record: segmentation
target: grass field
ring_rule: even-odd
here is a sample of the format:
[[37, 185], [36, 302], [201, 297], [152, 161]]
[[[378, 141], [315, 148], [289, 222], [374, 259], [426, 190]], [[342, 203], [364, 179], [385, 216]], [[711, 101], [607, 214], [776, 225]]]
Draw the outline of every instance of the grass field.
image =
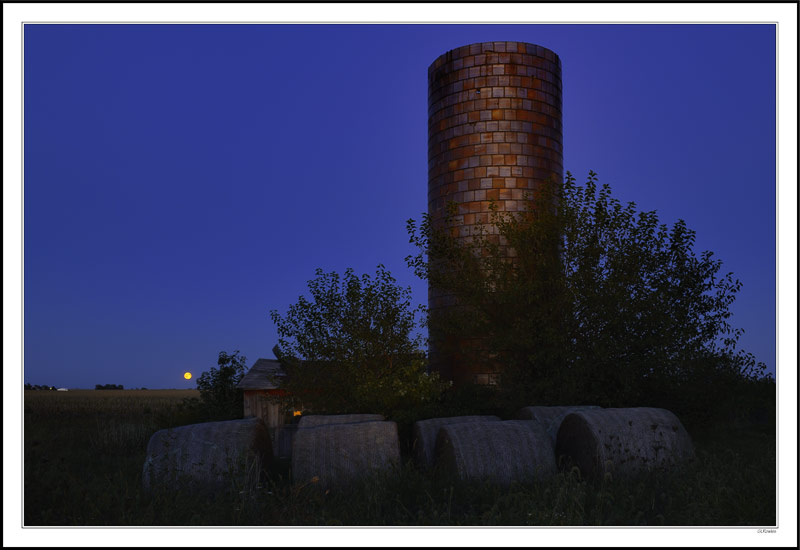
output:
[[24, 400], [24, 525], [39, 526], [360, 525], [503, 525], [526, 526], [571, 525], [642, 525], [771, 526], [776, 520], [775, 424], [726, 424], [722, 426], [687, 426], [696, 446], [697, 458], [688, 468], [672, 474], [625, 481], [609, 478], [595, 482], [584, 481], [574, 472], [563, 472], [547, 482], [516, 486], [502, 490], [491, 486], [454, 484], [440, 476], [420, 473], [407, 463], [394, 475], [345, 492], [322, 493], [311, 487], [293, 487], [287, 482], [288, 464], [278, 464], [259, 487], [238, 487], [226, 493], [202, 497], [186, 493], [161, 491], [145, 496], [140, 487], [147, 440], [158, 429], [201, 421], [177, 407], [184, 398], [198, 396], [195, 390], [87, 390], [63, 392], [25, 391]]

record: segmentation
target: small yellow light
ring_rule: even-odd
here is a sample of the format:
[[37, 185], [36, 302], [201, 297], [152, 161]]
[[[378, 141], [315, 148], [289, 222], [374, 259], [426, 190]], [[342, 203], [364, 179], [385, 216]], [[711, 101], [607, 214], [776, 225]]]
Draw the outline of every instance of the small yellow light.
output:
[[185, 372], [184, 375], [183, 375], [186, 380], [190, 380], [192, 378], [192, 374], [189, 372]]
[[293, 416], [300, 416], [302, 415], [302, 411], [298, 410], [296, 410], [293, 412]]

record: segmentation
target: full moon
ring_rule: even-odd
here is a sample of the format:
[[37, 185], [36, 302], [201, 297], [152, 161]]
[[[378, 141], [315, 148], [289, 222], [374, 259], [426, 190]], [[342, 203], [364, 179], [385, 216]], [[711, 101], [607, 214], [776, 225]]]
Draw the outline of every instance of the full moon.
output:
[[184, 375], [183, 375], [186, 380], [190, 380], [192, 378], [192, 374], [189, 372], [185, 372]]

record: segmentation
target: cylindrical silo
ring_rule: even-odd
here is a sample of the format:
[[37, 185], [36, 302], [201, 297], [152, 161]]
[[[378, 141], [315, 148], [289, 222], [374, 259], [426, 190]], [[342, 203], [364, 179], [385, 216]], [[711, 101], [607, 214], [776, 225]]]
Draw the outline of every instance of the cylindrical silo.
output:
[[[449, 222], [456, 225], [459, 238], [467, 238], [478, 224], [487, 225], [492, 201], [499, 212], [517, 212], [527, 209], [530, 194], [542, 186], [561, 182], [563, 174], [561, 107], [561, 69], [559, 57], [550, 50], [533, 44], [518, 42], [483, 42], [452, 49], [439, 57], [428, 68], [428, 159], [429, 163], [428, 208], [433, 225], [444, 222], [449, 202], [455, 203], [458, 215]], [[429, 306], [431, 317], [431, 365], [457, 385], [471, 382], [485, 384], [494, 384], [498, 366], [470, 358], [470, 353], [445, 354], [434, 336], [437, 314], [454, 305], [453, 299], [429, 287]], [[479, 339], [467, 335], [457, 347], [466, 351], [479, 345]]]

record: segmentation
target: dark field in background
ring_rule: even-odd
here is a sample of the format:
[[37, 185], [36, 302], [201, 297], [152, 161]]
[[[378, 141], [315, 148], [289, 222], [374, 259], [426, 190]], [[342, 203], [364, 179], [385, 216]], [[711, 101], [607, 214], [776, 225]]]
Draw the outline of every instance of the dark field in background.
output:
[[236, 487], [233, 482], [229, 493], [205, 498], [179, 492], [159, 492], [145, 497], [140, 486], [147, 441], [156, 430], [205, 420], [179, 409], [183, 398], [199, 396], [195, 390], [137, 390], [107, 391], [84, 390], [65, 392], [25, 391], [24, 401], [24, 526], [275, 525], [511, 525], [515, 526], [582, 525], [771, 526], [776, 522], [775, 424], [729, 423], [718, 426], [686, 426], [695, 443], [698, 460], [681, 472], [626, 481], [611, 478], [589, 483], [568, 470], [545, 482], [499, 489], [490, 486], [454, 484], [443, 475], [423, 474], [406, 464], [395, 478], [376, 479], [346, 493], [316, 491], [313, 486], [293, 487], [287, 482], [288, 468], [284, 462], [274, 465], [270, 478], [257, 487]]

